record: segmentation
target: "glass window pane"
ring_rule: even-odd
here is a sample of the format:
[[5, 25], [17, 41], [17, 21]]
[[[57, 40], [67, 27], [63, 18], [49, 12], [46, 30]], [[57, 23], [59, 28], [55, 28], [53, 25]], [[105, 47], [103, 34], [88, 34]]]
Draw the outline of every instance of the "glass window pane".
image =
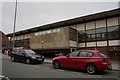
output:
[[88, 54], [88, 57], [92, 57], [93, 55], [92, 51], [91, 53], [90, 51]]
[[87, 29], [86, 34], [95, 34], [95, 29], [90, 29], [92, 30], [88, 30]]
[[102, 27], [104, 28], [98, 28], [96, 29], [96, 33], [102, 33], [106, 32], [106, 27]]
[[78, 33], [78, 42], [82, 42], [85, 41], [85, 37], [86, 35], [84, 30], [80, 31]]
[[77, 57], [79, 52], [80, 51], [76, 51], [71, 53], [68, 55], [71, 57]]
[[87, 57], [88, 52], [81, 51], [83, 52], [80, 52], [79, 56], [82, 57]]
[[97, 28], [96, 31], [96, 39], [99, 40], [106, 40], [107, 38], [106, 31], [106, 27], [102, 27], [104, 28]]
[[89, 29], [91, 30], [87, 30], [86, 33], [86, 39], [87, 41], [91, 41], [95, 40], [95, 29]]
[[102, 52], [100, 52], [98, 53], [100, 57], [106, 57], [106, 53]]
[[69, 32], [70, 36], [69, 39], [75, 41], [77, 41], [77, 30], [70, 28], [69, 29], [70, 31]]
[[111, 26], [113, 27], [108, 27], [108, 35], [109, 39], [118, 39], [119, 35], [118, 32], [119, 34], [119, 27], [117, 26]]

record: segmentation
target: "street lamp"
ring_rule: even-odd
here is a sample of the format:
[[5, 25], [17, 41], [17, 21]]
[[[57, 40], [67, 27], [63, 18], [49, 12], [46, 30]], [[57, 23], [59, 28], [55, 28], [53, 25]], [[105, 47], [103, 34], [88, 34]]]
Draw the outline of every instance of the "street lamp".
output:
[[42, 41], [42, 56], [43, 54], [43, 42], [45, 41]]
[[17, 10], [17, 0], [16, 0], [15, 9], [14, 22], [13, 35], [13, 42], [12, 49], [14, 50], [15, 38], [15, 32], [16, 22]]

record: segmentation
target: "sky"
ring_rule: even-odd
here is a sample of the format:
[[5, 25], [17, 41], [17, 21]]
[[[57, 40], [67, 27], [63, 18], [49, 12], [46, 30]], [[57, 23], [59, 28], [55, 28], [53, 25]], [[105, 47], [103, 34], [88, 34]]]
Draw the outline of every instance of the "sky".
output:
[[[23, 2], [19, 2], [18, 0], [17, 13], [16, 28], [16, 32], [18, 31], [27, 29], [39, 26], [56, 22], [60, 21], [74, 18], [82, 16], [96, 13], [104, 11], [106, 11], [118, 8], [118, 4], [117, 0], [116, 2], [27, 2], [29, 1]], [[11, 33], [13, 32], [14, 16], [15, 2], [2, 2], [2, 28], [1, 30], [6, 34]], [[0, 5], [1, 7], [1, 2]]]

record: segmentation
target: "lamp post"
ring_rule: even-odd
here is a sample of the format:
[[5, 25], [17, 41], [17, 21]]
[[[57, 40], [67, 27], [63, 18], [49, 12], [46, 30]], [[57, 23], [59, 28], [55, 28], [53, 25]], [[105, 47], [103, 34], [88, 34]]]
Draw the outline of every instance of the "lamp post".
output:
[[45, 41], [42, 41], [42, 56], [43, 54], [43, 42]]
[[17, 10], [17, 0], [16, 0], [15, 9], [14, 22], [13, 35], [13, 42], [12, 49], [14, 50], [15, 38], [15, 32], [16, 22]]

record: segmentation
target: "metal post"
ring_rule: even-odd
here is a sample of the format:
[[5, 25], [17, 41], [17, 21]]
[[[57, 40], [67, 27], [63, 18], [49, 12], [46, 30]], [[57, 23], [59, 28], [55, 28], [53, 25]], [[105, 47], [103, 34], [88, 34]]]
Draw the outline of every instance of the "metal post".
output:
[[13, 43], [12, 47], [13, 51], [14, 49], [15, 39], [14, 41], [15, 37], [15, 31], [16, 21], [17, 9], [17, 0], [16, 0], [15, 9], [14, 22], [13, 35]]

